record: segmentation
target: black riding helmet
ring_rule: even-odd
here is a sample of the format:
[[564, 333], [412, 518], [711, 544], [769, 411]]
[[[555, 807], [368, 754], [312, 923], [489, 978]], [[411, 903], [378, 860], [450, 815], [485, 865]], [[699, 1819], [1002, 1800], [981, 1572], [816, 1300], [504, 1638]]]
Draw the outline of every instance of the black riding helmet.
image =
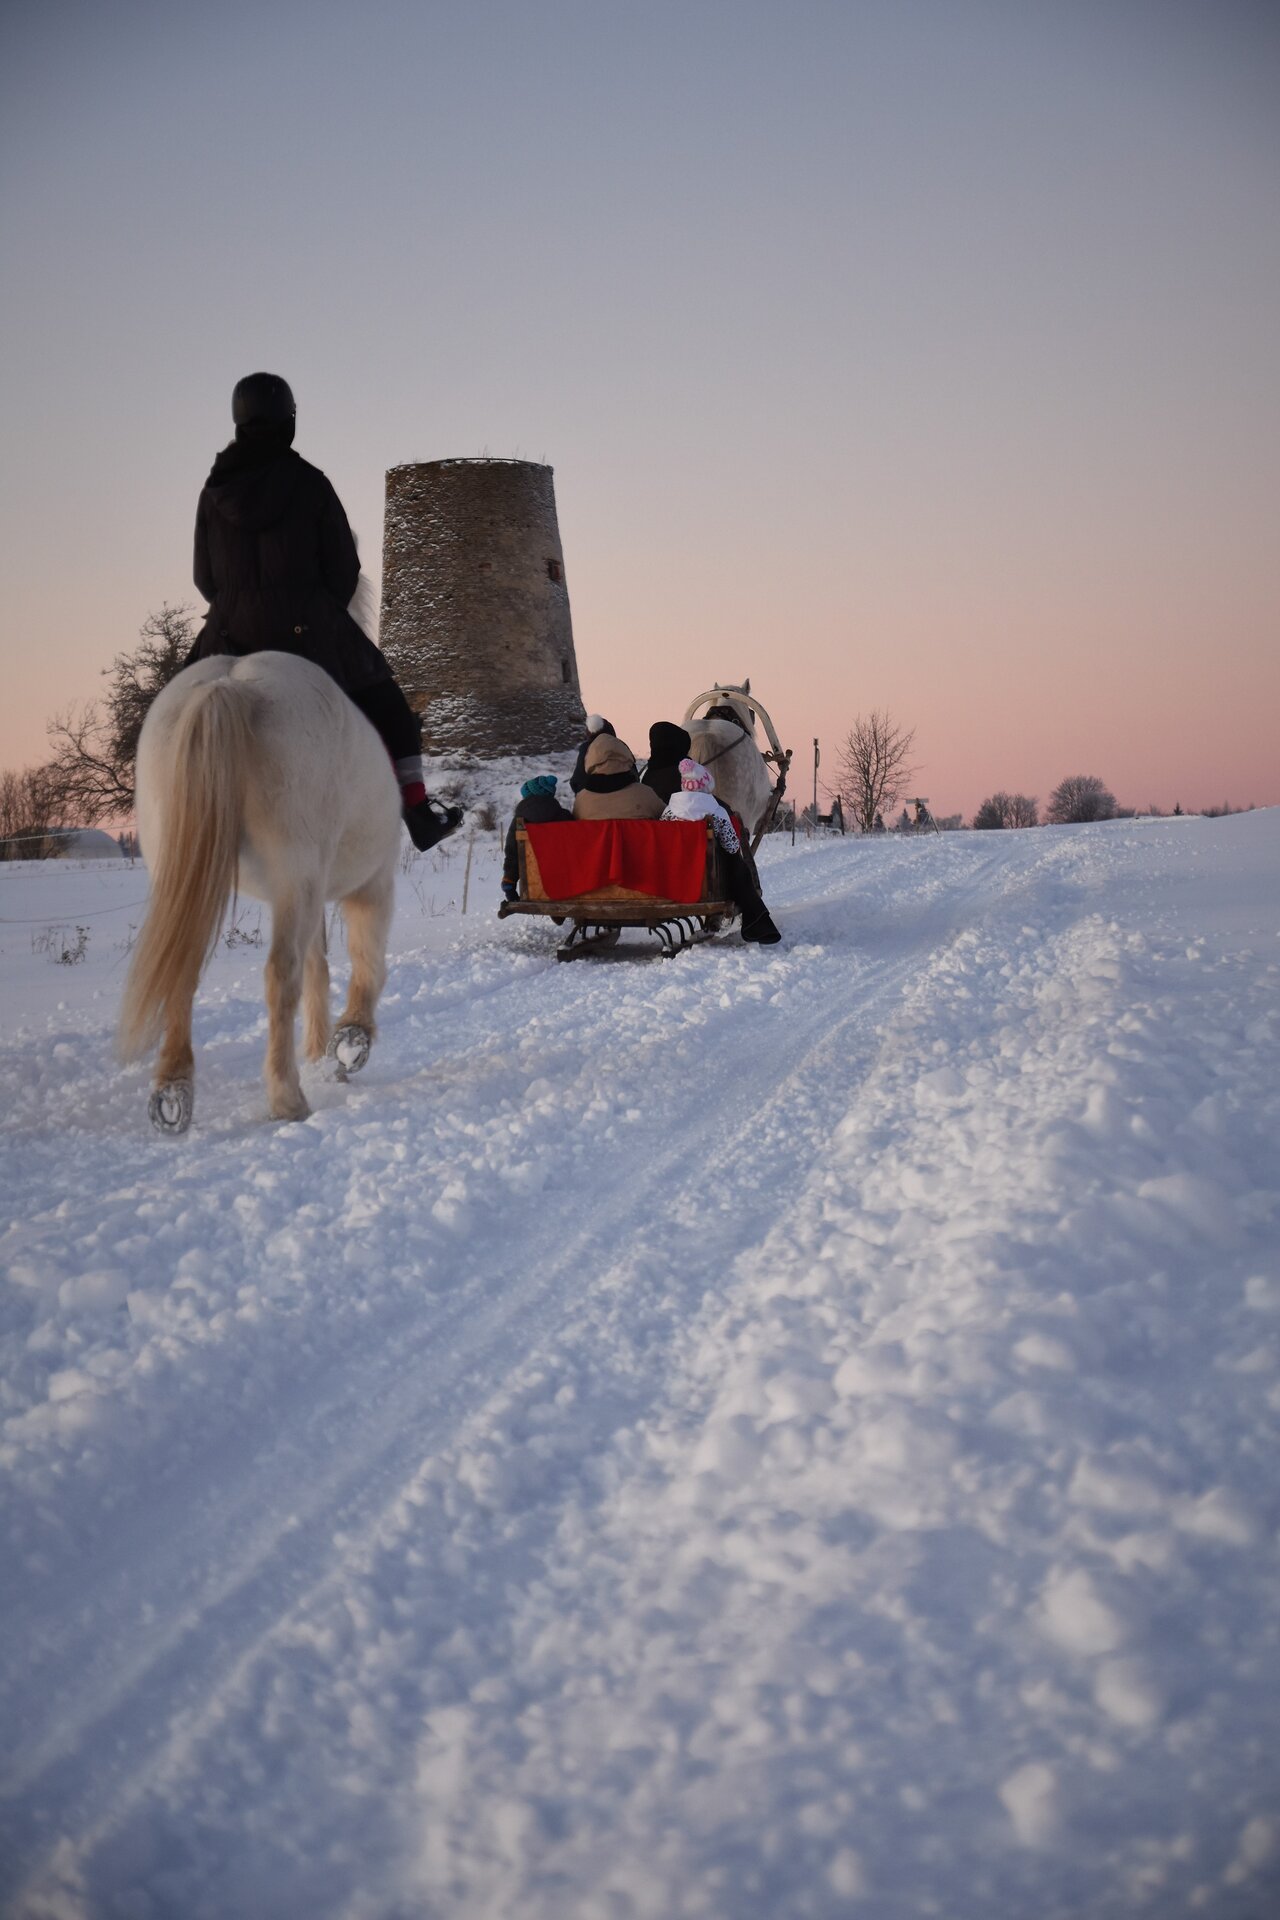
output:
[[288, 445], [292, 442], [296, 415], [296, 406], [289, 384], [280, 376], [263, 371], [241, 378], [233, 391], [232, 412], [238, 438], [270, 435]]

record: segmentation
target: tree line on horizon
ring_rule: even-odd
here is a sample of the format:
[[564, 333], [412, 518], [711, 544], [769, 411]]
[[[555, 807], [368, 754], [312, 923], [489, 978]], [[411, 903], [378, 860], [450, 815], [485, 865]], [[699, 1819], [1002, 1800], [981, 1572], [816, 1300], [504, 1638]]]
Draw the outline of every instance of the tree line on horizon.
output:
[[[108, 684], [102, 699], [64, 708], [47, 723], [52, 756], [41, 766], [0, 772], [0, 861], [45, 858], [57, 850], [59, 833], [131, 817], [134, 805], [134, 772], [139, 734], [152, 701], [182, 666], [195, 636], [194, 616], [189, 606], [165, 604], [143, 620], [136, 649], [118, 655], [103, 672]], [[837, 749], [840, 810], [861, 833], [881, 832], [918, 770], [912, 759], [915, 731], [899, 724], [886, 709], [858, 716]], [[1043, 824], [1075, 824], [1133, 815], [1096, 775], [1068, 776], [1049, 794]], [[1020, 829], [1040, 825], [1038, 798], [998, 790], [982, 802], [970, 824], [976, 830]], [[949, 829], [964, 825], [959, 813], [938, 821], [926, 814], [929, 824]], [[1199, 810], [1210, 818], [1239, 811], [1226, 802]]]
[[[884, 830], [886, 817], [899, 804], [917, 770], [911, 758], [916, 732], [897, 723], [887, 710], [877, 709], [857, 718], [839, 746], [838, 759], [842, 780], [841, 796], [848, 792], [853, 818], [861, 832]], [[1066, 777], [1048, 798], [1045, 824], [1072, 824], [1114, 818], [1118, 810], [1115, 796], [1098, 776], [1080, 775]], [[971, 827], [978, 830], [1024, 828], [1039, 825], [1038, 799], [1030, 796], [999, 791], [983, 801], [974, 816]], [[915, 800], [918, 814], [925, 803]]]
[[[867, 834], [885, 830], [887, 818], [904, 798], [918, 769], [911, 759], [916, 729], [902, 727], [886, 710], [877, 709], [857, 718], [836, 751], [841, 783], [838, 793], [842, 816], [848, 810], [856, 829]], [[1098, 775], [1068, 775], [1053, 789], [1045, 805], [1043, 825], [1082, 824], [1116, 818], [1133, 818], [1138, 809], [1120, 806], [1113, 792]], [[983, 801], [974, 814], [970, 828], [980, 831], [1020, 829], [1041, 825], [1038, 797], [998, 790]], [[1217, 817], [1243, 810], [1225, 803], [1197, 810], [1205, 817]], [[963, 826], [962, 815], [956, 814], [940, 820], [931, 816], [931, 822], [944, 830]], [[905, 830], [913, 825], [905, 811], [897, 827]], [[1171, 814], [1180, 817], [1185, 809], [1176, 801]], [[1162, 811], [1152, 804], [1147, 813], [1158, 817]]]

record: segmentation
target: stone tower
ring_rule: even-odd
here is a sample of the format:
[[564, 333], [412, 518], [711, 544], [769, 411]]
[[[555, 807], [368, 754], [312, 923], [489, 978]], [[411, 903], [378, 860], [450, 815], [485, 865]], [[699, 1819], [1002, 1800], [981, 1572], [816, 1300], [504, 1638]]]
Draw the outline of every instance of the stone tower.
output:
[[451, 459], [391, 468], [386, 480], [380, 643], [412, 706], [423, 715], [425, 743], [430, 752], [466, 751], [487, 757], [536, 754], [575, 746], [583, 734], [584, 720], [550, 466], [515, 460]]

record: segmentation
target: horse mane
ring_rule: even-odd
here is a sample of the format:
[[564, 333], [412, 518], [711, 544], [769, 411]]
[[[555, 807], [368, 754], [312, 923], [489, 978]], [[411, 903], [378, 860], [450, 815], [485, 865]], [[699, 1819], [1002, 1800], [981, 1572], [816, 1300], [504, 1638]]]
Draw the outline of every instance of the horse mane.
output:
[[355, 590], [347, 610], [351, 617], [370, 640], [377, 642], [379, 623], [379, 611], [372, 584], [368, 576], [361, 570]]

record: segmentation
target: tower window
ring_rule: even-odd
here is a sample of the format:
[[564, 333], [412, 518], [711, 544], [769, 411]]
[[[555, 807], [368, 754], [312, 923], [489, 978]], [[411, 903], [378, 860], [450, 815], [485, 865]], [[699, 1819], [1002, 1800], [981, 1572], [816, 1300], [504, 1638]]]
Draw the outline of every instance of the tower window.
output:
[[569, 663], [567, 658], [562, 658], [561, 666], [562, 670], [562, 682], [567, 685], [570, 681], [570, 676]]
[[553, 582], [560, 582], [563, 577], [563, 567], [561, 561], [550, 557], [546, 562], [548, 577]]

